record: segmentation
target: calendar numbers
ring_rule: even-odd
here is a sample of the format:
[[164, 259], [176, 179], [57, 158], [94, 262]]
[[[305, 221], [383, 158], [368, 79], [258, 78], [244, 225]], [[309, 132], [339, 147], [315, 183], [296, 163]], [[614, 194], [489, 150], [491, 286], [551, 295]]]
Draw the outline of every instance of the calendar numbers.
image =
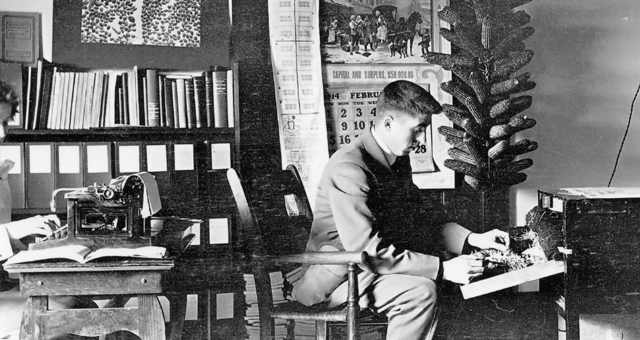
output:
[[327, 109], [327, 128], [329, 147], [331, 152], [335, 151], [343, 147], [351, 144], [360, 136], [370, 129], [375, 124], [376, 116], [376, 101], [372, 100], [352, 99], [351, 90], [338, 90], [332, 91], [330, 88], [325, 94], [325, 106]]

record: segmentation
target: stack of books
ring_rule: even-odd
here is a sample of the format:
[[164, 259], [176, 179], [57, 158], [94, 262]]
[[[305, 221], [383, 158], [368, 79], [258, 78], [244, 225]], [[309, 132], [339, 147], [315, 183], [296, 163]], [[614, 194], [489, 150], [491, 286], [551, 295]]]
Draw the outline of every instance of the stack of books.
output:
[[[271, 286], [271, 290], [273, 305], [275, 306], [279, 304], [286, 303], [287, 301], [284, 294], [285, 282], [281, 271], [269, 273], [270, 280]], [[287, 320], [283, 319], [274, 319], [275, 329], [275, 339], [278, 340], [283, 339], [287, 339]]]
[[248, 336], [246, 340], [260, 340], [260, 329], [259, 312], [255, 278], [253, 274], [245, 274], [243, 275], [245, 282], [245, 302], [247, 306], [245, 317], [245, 325]]

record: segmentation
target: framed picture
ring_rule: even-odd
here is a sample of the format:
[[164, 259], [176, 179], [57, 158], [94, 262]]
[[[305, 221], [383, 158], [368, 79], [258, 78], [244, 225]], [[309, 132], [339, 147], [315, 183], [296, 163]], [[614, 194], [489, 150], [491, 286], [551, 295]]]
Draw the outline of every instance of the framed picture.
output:
[[17, 62], [22, 63], [26, 66], [36, 66], [38, 58], [42, 57], [42, 45], [41, 14], [37, 12], [0, 12], [0, 60], [7, 62]]

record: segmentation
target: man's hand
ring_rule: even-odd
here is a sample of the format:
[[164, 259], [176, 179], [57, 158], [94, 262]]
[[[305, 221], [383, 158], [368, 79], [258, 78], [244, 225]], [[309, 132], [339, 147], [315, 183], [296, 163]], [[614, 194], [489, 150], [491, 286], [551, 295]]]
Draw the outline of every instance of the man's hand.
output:
[[50, 236], [54, 230], [60, 228], [60, 220], [56, 215], [52, 214], [52, 215], [43, 216], [39, 215], [18, 221], [10, 222], [4, 225], [10, 238], [15, 240], [19, 240], [27, 236]]
[[483, 250], [486, 249], [494, 249], [502, 251], [508, 250], [509, 244], [509, 235], [507, 232], [497, 229], [492, 230], [482, 234], [473, 233], [469, 235], [468, 240], [469, 245], [470, 245]]
[[483, 255], [462, 255], [443, 262], [443, 279], [449, 281], [456, 283], [465, 284], [469, 283], [471, 279], [481, 275], [484, 271], [483, 262]]

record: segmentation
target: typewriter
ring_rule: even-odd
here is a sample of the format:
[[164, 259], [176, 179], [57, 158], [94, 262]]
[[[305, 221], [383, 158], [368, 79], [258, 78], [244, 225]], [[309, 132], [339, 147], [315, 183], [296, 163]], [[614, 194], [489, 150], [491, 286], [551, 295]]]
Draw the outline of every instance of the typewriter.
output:
[[44, 249], [71, 244], [78, 244], [98, 248], [133, 248], [151, 245], [151, 235], [150, 228], [146, 227], [141, 214], [145, 190], [145, 185], [140, 176], [120, 176], [107, 184], [95, 184], [85, 188], [64, 188], [55, 190], [52, 194], [51, 209], [56, 212], [55, 200], [56, 194], [67, 191], [64, 196], [67, 201], [67, 226], [56, 230], [52, 236], [29, 245], [30, 250]]

